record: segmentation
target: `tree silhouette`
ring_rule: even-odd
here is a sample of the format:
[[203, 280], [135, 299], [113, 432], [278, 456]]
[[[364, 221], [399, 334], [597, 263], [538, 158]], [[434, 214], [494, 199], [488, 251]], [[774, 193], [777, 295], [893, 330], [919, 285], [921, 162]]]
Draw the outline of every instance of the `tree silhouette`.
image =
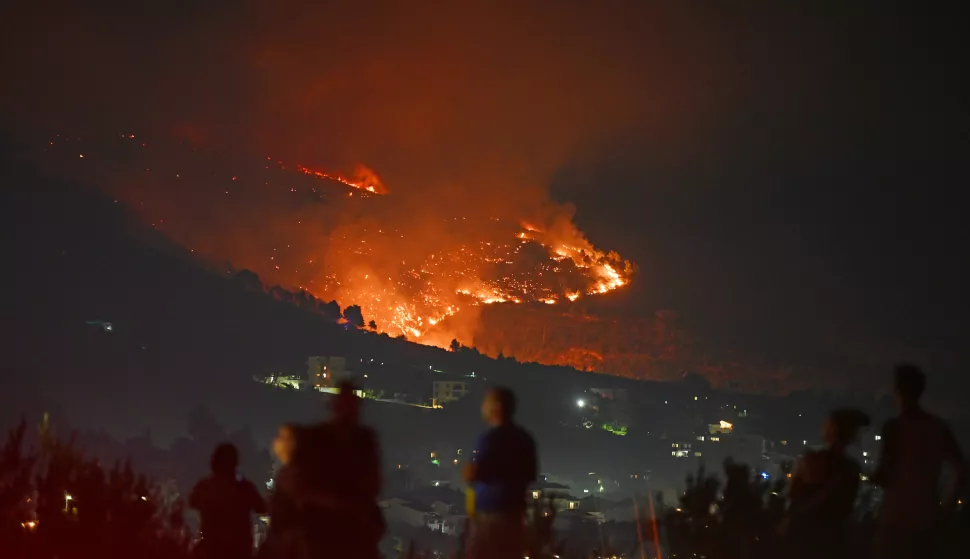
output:
[[365, 324], [365, 321], [363, 316], [361, 307], [358, 305], [352, 305], [345, 308], [343, 312], [343, 318], [352, 326], [356, 328], [363, 328]]
[[368, 322], [368, 328], [373, 331], [377, 331], [377, 325], [376, 323], [373, 319]]
[[247, 290], [252, 291], [258, 291], [260, 292], [264, 289], [261, 281], [258, 275], [254, 272], [248, 269], [243, 269], [236, 272], [233, 278], [236, 282]]
[[269, 291], [271, 296], [280, 301], [286, 302], [296, 305], [296, 297], [293, 293], [282, 287], [278, 285], [271, 287]]
[[318, 312], [326, 318], [335, 322], [341, 318], [341, 311], [339, 305], [336, 301], [325, 302], [318, 300], [318, 304], [317, 308]]
[[460, 343], [457, 339], [453, 339], [450, 344], [450, 350], [453, 352], [459, 352], [461, 348], [462, 347]]
[[41, 449], [36, 455], [23, 452], [26, 423], [22, 423], [10, 434], [0, 459], [0, 537], [4, 557], [40, 559], [80, 559], [90, 557], [139, 557], [145, 559], [183, 559], [188, 557], [188, 542], [182, 521], [182, 510], [179, 504], [163, 506], [145, 477], [136, 475], [129, 462], [106, 471], [98, 462], [84, 457], [72, 442], [66, 443], [52, 439], [41, 441]]

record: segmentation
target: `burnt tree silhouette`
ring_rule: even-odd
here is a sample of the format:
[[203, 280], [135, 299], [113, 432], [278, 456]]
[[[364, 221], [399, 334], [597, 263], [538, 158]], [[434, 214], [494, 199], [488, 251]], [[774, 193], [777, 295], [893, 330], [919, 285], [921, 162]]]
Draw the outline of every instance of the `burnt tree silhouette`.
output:
[[343, 312], [343, 318], [352, 326], [356, 328], [363, 328], [365, 324], [365, 321], [363, 316], [361, 307], [358, 305], [352, 305], [345, 308]]

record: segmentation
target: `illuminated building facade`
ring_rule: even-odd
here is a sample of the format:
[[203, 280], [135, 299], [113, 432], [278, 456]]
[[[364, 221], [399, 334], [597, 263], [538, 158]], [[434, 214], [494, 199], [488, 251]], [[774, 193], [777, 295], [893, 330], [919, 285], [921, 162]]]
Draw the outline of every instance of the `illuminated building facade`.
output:
[[440, 407], [447, 403], [459, 400], [468, 393], [467, 383], [463, 381], [433, 381], [433, 407]]
[[307, 380], [315, 389], [326, 388], [332, 388], [338, 383], [345, 378], [347, 374], [346, 367], [346, 361], [344, 357], [313, 356], [308, 358], [307, 365]]

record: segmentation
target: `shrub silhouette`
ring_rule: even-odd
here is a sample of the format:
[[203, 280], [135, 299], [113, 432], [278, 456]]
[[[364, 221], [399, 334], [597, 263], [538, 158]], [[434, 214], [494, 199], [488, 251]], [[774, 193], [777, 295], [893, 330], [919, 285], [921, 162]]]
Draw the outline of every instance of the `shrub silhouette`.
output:
[[14, 559], [68, 559], [105, 558], [182, 559], [188, 557], [190, 541], [182, 522], [182, 510], [179, 502], [167, 507], [158, 505], [150, 483], [145, 477], [136, 475], [128, 462], [106, 469], [95, 460], [86, 457], [74, 446], [73, 441], [64, 442], [54, 438], [46, 418], [40, 429], [39, 451], [25, 450], [27, 427], [24, 421], [9, 434], [0, 463], [0, 540], [4, 557]]

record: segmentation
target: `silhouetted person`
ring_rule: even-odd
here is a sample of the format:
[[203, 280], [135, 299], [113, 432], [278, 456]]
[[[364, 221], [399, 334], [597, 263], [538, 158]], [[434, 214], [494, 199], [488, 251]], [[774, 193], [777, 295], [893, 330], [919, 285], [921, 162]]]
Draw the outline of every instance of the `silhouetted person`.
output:
[[942, 420], [923, 410], [919, 403], [926, 384], [925, 374], [916, 365], [904, 364], [895, 368], [894, 389], [900, 415], [887, 421], [882, 430], [882, 451], [879, 465], [872, 479], [885, 489], [883, 504], [879, 515], [876, 542], [877, 556], [888, 558], [928, 557], [932, 554], [931, 547], [938, 537], [936, 529], [940, 522], [941, 502], [940, 482], [943, 466], [946, 462], [956, 470], [958, 490], [965, 480], [966, 465], [958, 444], [952, 432]]
[[846, 448], [857, 440], [860, 429], [869, 425], [869, 417], [863, 412], [852, 409], [842, 409], [832, 412], [824, 424], [823, 437], [827, 446], [824, 450], [809, 452], [798, 462], [793, 473], [789, 494], [791, 501], [789, 513], [789, 536], [793, 554], [797, 557], [849, 557], [847, 526], [860, 483], [860, 464], [845, 454]]
[[271, 519], [266, 540], [259, 549], [259, 557], [270, 559], [297, 559], [306, 557], [307, 553], [304, 518], [296, 494], [300, 489], [295, 479], [296, 475], [293, 464], [293, 459], [300, 441], [305, 438], [305, 428], [294, 424], [286, 424], [281, 426], [271, 448], [280, 465], [275, 474], [273, 492], [270, 502], [270, 511]]
[[498, 387], [488, 391], [482, 405], [482, 416], [490, 428], [479, 438], [473, 460], [465, 467], [465, 478], [474, 491], [474, 515], [470, 525], [469, 557], [473, 559], [521, 559], [525, 546], [524, 528], [526, 504], [525, 500], [527, 488], [537, 477], [537, 461], [535, 444], [531, 435], [512, 421], [517, 403], [511, 389]]
[[206, 559], [234, 559], [251, 557], [253, 550], [253, 532], [252, 513], [265, 514], [266, 504], [254, 485], [237, 473], [239, 459], [236, 447], [225, 442], [216, 447], [211, 459], [211, 475], [196, 484], [189, 498], [189, 506], [200, 511], [202, 539], [197, 549], [200, 556]]
[[[761, 499], [759, 494], [755, 492], [751, 477], [751, 468], [745, 464], [738, 464], [728, 457], [723, 464], [726, 481], [720, 507], [726, 536], [725, 541], [724, 558], [747, 558], [753, 545], [761, 512]], [[712, 478], [705, 478], [699, 476], [696, 494], [699, 500], [688, 509], [695, 518], [709, 514], [709, 505], [717, 501], [717, 482]]]
[[377, 503], [382, 483], [378, 441], [373, 430], [359, 423], [360, 403], [351, 384], [343, 383], [333, 405], [333, 414], [329, 422], [310, 428], [307, 447], [302, 449], [298, 446], [294, 461], [299, 470], [302, 492], [298, 497], [304, 507], [307, 534], [313, 556], [330, 557], [348, 557], [367, 559], [379, 557], [379, 542], [385, 531], [384, 519]]

